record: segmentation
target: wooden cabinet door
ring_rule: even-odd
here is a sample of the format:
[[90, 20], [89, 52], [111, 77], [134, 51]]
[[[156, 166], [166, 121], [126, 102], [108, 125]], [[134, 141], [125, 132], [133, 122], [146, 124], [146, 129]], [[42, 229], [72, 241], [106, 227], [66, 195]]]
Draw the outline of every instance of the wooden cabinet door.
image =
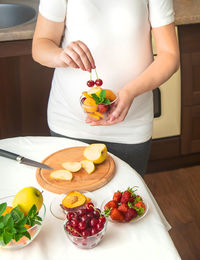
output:
[[182, 86], [182, 98], [183, 106], [197, 105], [200, 104], [200, 51], [198, 52], [185, 53], [181, 55], [181, 68], [182, 68], [181, 72]]
[[183, 107], [183, 113], [182, 126], [181, 145], [181, 152], [184, 156], [184, 154], [189, 154], [196, 153], [200, 152], [200, 105], [196, 106], [189, 106]]
[[31, 41], [21, 41], [17, 42], [0, 43], [0, 118], [0, 138], [6, 138], [15, 136], [32, 135], [49, 135], [49, 130], [47, 124], [47, 108], [48, 98], [52, 80], [53, 70], [45, 67], [33, 61], [31, 54]]

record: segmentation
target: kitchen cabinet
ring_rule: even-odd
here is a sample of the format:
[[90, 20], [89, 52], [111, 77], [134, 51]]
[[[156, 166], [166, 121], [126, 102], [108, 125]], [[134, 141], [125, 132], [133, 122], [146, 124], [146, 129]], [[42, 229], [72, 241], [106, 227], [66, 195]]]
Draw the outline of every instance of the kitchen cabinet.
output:
[[46, 114], [48, 98], [51, 82], [53, 70], [42, 66], [32, 60], [31, 51], [32, 40], [25, 40], [23, 41], [0, 42], [0, 90], [1, 88], [0, 97], [0, 138], [4, 138], [16, 136], [31, 135], [48, 135], [49, 133], [46, 118]]
[[185, 155], [200, 152], [200, 24], [195, 24], [193, 25], [188, 25], [180, 26], [179, 29], [180, 44], [181, 58], [182, 82], [182, 124], [181, 147], [181, 154]]
[[150, 172], [186, 167], [191, 165], [200, 164], [200, 23], [195, 24], [185, 25], [178, 25], [178, 34], [180, 50], [181, 67], [181, 134], [173, 137], [158, 139], [153, 141], [148, 170]]

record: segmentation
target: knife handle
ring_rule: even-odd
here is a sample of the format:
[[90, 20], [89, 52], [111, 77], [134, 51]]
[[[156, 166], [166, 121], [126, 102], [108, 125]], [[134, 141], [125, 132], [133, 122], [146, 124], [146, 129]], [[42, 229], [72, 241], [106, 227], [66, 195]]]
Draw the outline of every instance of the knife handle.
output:
[[0, 149], [0, 156], [7, 157], [5, 158], [13, 159], [19, 161], [21, 157], [20, 155], [7, 151], [6, 151], [2, 149]]

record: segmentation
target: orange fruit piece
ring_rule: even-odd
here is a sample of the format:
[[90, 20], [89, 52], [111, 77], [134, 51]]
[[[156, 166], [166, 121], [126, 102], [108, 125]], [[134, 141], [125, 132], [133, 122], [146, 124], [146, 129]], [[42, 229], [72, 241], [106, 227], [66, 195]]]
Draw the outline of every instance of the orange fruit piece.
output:
[[116, 98], [116, 96], [113, 91], [109, 89], [105, 89], [106, 91], [105, 98], [109, 99], [110, 101], [114, 101]]
[[88, 113], [88, 115], [91, 119], [98, 120], [96, 121], [100, 120], [100, 117], [99, 116], [94, 114], [95, 113]]
[[90, 97], [88, 99], [87, 97], [84, 101], [82, 106], [85, 111], [91, 113], [97, 111], [98, 106], [97, 105], [94, 99]]
[[27, 224], [26, 224], [23, 226], [27, 228], [26, 229], [32, 228], [31, 227], [31, 226]]
[[5, 215], [10, 213], [12, 209], [13, 208], [9, 206], [8, 205], [2, 215], [2, 216], [6, 216]]
[[104, 118], [104, 115], [102, 113], [98, 112], [94, 112], [94, 114], [102, 118]]
[[90, 98], [92, 96], [88, 95], [88, 94], [85, 90], [82, 94], [87, 98]]

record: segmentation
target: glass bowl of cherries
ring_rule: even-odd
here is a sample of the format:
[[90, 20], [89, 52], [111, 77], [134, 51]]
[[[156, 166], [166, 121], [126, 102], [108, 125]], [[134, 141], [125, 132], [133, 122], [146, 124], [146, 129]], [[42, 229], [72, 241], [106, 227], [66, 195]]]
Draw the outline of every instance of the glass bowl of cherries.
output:
[[111, 89], [105, 89], [102, 87], [103, 83], [104, 82], [100, 79], [99, 79], [95, 69], [96, 77], [98, 78], [94, 81], [93, 82], [91, 75], [89, 81], [87, 81], [87, 85], [89, 88], [89, 90], [83, 92], [80, 98], [80, 103], [83, 110], [90, 119], [96, 121], [103, 121], [107, 119], [109, 114], [112, 110], [116, 104], [118, 97]]
[[64, 222], [64, 230], [67, 236], [72, 243], [73, 243], [78, 247], [84, 249], [89, 249], [93, 248], [98, 245], [103, 238], [106, 232], [107, 224], [107, 218], [104, 216], [99, 208], [94, 207], [94, 205], [92, 202], [88, 202], [85, 206], [84, 208], [80, 208], [75, 211], [68, 212], [68, 213]]

